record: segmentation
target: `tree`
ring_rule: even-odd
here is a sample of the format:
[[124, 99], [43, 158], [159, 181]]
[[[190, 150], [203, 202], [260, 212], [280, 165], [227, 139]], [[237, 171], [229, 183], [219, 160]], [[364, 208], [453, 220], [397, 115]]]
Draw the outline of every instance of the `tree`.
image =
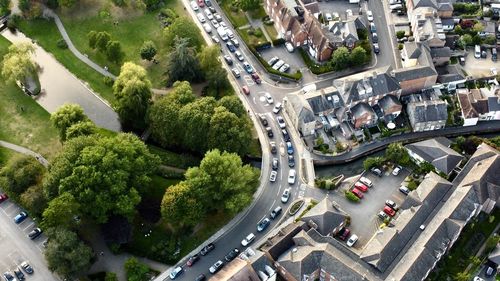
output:
[[107, 32], [103, 31], [102, 32], [98, 32], [98, 33], [96, 36], [96, 48], [103, 53], [106, 52], [108, 41], [109, 43], [111, 39], [111, 35]]
[[205, 77], [208, 83], [208, 90], [207, 94], [214, 97], [218, 98], [224, 95], [225, 94], [225, 90], [231, 89], [231, 86], [229, 81], [227, 77], [227, 71], [221, 66], [216, 68], [212, 71], [207, 73]]
[[184, 147], [196, 152], [203, 153], [208, 149], [207, 137], [210, 130], [210, 121], [217, 103], [213, 97], [204, 97], [182, 107], [179, 113], [179, 123], [183, 131], [182, 143]]
[[348, 49], [345, 47], [338, 47], [333, 53], [331, 60], [332, 67], [336, 70], [340, 70], [344, 69], [349, 65], [350, 59], [350, 55]]
[[142, 46], [140, 50], [140, 54], [141, 58], [146, 60], [151, 61], [157, 53], [157, 49], [155, 45], [152, 41], [145, 41]]
[[67, 192], [72, 195], [80, 203], [80, 212], [98, 223], [105, 223], [111, 214], [122, 215], [130, 219], [134, 214], [136, 206], [140, 200], [138, 189], [149, 184], [151, 174], [157, 169], [159, 162], [158, 157], [151, 154], [145, 144], [133, 134], [119, 134], [112, 137], [106, 137], [95, 135], [75, 138], [67, 141], [62, 151], [52, 162], [49, 173], [44, 182], [44, 190], [48, 198], [52, 199]]
[[233, 152], [242, 156], [246, 154], [248, 150], [248, 143], [251, 143], [252, 135], [251, 126], [247, 119], [240, 119], [235, 114], [230, 112], [224, 107], [217, 107], [210, 121], [210, 129], [208, 137], [208, 148], [210, 149], [217, 148], [223, 151]]
[[364, 64], [367, 60], [367, 53], [365, 49], [364, 50], [361, 46], [357, 46], [359, 47], [354, 48], [351, 53], [350, 56], [351, 65], [356, 66], [358, 66]]
[[203, 216], [205, 212], [203, 205], [194, 195], [188, 183], [184, 181], [168, 188], [165, 193], [161, 205], [161, 214], [164, 219], [174, 225], [185, 226], [195, 226]]
[[34, 52], [35, 49], [32, 43], [20, 43], [9, 46], [8, 52], [3, 59], [2, 76], [10, 82], [17, 81], [25, 82], [28, 77], [32, 77], [36, 74], [37, 68], [36, 63], [32, 60], [31, 56]]
[[471, 274], [467, 272], [463, 271], [465, 272], [460, 272], [455, 275], [453, 279], [453, 280], [460, 281], [467, 281], [471, 279]]
[[247, 112], [242, 103], [236, 95], [230, 95], [232, 96], [227, 96], [223, 97], [217, 102], [219, 106], [223, 106], [228, 110], [233, 113], [237, 116], [241, 118], [241, 117], [246, 116]]
[[59, 6], [69, 8], [73, 6], [74, 6], [74, 4], [78, 1], [76, 0], [57, 0], [59, 5]]
[[46, 250], [44, 252], [45, 258], [48, 264], [50, 270], [65, 278], [72, 279], [85, 272], [90, 268], [92, 256], [93, 256], [92, 249], [79, 240], [76, 233], [61, 227], [56, 228], [51, 228], [46, 231], [47, 235], [49, 238]]
[[168, 96], [177, 102], [181, 105], [185, 105], [194, 101], [195, 100], [195, 96], [193, 92], [192, 88], [189, 82], [185, 81], [177, 81], [173, 84], [173, 88], [171, 92], [170, 92]]
[[258, 0], [241, 0], [238, 2], [241, 9], [245, 11], [249, 11], [253, 10], [258, 9], [260, 5], [260, 1]]
[[482, 32], [484, 29], [484, 27], [482, 23], [478, 22], [476, 23], [475, 23], [473, 27], [473, 31], [477, 33]]
[[97, 132], [97, 128], [95, 124], [91, 121], [89, 120], [87, 121], [81, 121], [70, 126], [66, 131], [66, 140], [77, 137], [91, 135]]
[[47, 201], [44, 195], [43, 190], [43, 186], [40, 184], [35, 184], [26, 189], [21, 195], [20, 198], [21, 205], [28, 210], [30, 214], [34, 216], [38, 216], [42, 214], [43, 210], [47, 207]]
[[465, 50], [467, 45], [472, 45], [473, 38], [472, 37], [470, 34], [465, 34], [460, 37], [458, 42], [459, 46]]
[[122, 51], [120, 42], [116, 41], [109, 41], [106, 46], [106, 55], [107, 57], [111, 62], [118, 63], [123, 59], [124, 55], [123, 51]]
[[196, 55], [195, 48], [189, 47], [187, 38], [182, 38], [176, 37], [175, 41], [176, 43], [168, 57], [167, 62], [167, 67], [166, 71], [168, 78], [169, 83], [172, 83], [176, 81], [198, 81], [202, 75]]
[[127, 277], [127, 281], [139, 281], [148, 280], [147, 275], [149, 272], [149, 268], [144, 264], [139, 262], [135, 257], [130, 257], [132, 258], [127, 259], [124, 265], [125, 270]]
[[220, 61], [219, 58], [221, 50], [219, 45], [211, 45], [213, 46], [206, 47], [198, 54], [198, 58], [200, 65], [201, 70], [206, 74], [207, 73], [218, 67], [222, 66]]
[[408, 165], [410, 162], [410, 158], [407, 151], [403, 146], [401, 143], [393, 143], [389, 144], [385, 152], [385, 158], [395, 163], [397, 163], [403, 165]]
[[42, 176], [45, 171], [44, 167], [31, 156], [29, 155], [21, 155], [23, 156], [14, 157], [8, 161], [8, 162], [0, 171], [0, 178], [4, 178], [3, 182], [0, 186], [9, 196], [15, 199], [19, 198], [28, 188], [37, 184], [41, 180]]
[[0, 14], [3, 15], [8, 14], [10, 11], [10, 1], [8, 0], [0, 0]]
[[19, 0], [18, 5], [18, 7], [24, 15], [26, 13], [30, 10], [30, 1], [28, 0]]
[[66, 229], [71, 229], [74, 225], [74, 218], [79, 215], [80, 204], [76, 200], [72, 194], [66, 192], [60, 195], [56, 198], [50, 201], [47, 207], [43, 212], [43, 224], [44, 228], [47, 228], [60, 226]]
[[401, 38], [405, 37], [405, 33], [407, 33], [403, 30], [399, 30], [401, 31], [397, 31], [396, 34], [397, 39], [401, 39]]
[[58, 129], [61, 140], [65, 140], [67, 135], [67, 130], [72, 126], [80, 122], [85, 122], [89, 121], [88, 117], [85, 114], [82, 107], [77, 104], [65, 104], [60, 107], [56, 111], [52, 113], [50, 118], [51, 122], [56, 129]]
[[87, 34], [88, 42], [90, 48], [94, 49], [96, 48], [98, 33], [96, 31], [92, 30]]
[[147, 78], [147, 74], [144, 68], [128, 61], [121, 68], [120, 74], [114, 84], [113, 89], [114, 95], [116, 99], [115, 108], [121, 120], [124, 124], [133, 128], [140, 129], [145, 126], [145, 117], [151, 101], [151, 83]]
[[118, 278], [116, 273], [112, 272], [106, 272], [106, 275], [104, 281], [118, 281]]
[[370, 168], [382, 165], [382, 164], [384, 160], [382, 157], [369, 157], [363, 161], [363, 166], [365, 170], [369, 170]]
[[463, 29], [460, 25], [456, 25], [454, 29], [454, 32], [458, 35], [462, 35], [464, 34], [464, 30]]
[[195, 23], [186, 17], [177, 17], [172, 24], [164, 29], [164, 34], [166, 45], [171, 48], [175, 47], [178, 43], [176, 40], [176, 37], [181, 38], [185, 38], [187, 42], [188, 42], [186, 46], [196, 48], [194, 49], [199, 50], [204, 42], [199, 30]]

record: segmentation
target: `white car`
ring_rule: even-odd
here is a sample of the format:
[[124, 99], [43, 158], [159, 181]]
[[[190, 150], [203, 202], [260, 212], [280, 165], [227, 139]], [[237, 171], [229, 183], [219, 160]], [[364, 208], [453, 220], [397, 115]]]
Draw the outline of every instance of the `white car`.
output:
[[359, 237], [355, 234], [352, 234], [348, 240], [347, 242], [347, 246], [351, 247], [357, 242], [358, 238]]
[[214, 18], [213, 15], [208, 8], [206, 9], [205, 10], [205, 14], [209, 20], [212, 20]]
[[332, 15], [330, 13], [326, 13], [325, 15], [325, 19], [328, 21], [332, 21], [333, 19]]
[[212, 37], [211, 35], [211, 38], [214, 43], [219, 44], [220, 42], [219, 38], [217, 36], [213, 35]]
[[204, 18], [203, 14], [199, 13], [197, 15], [198, 20], [202, 23], [205, 23], [206, 21], [205, 16]]
[[284, 73], [288, 71], [290, 67], [289, 64], [285, 64], [281, 67], [280, 67], [279, 71]]
[[212, 32], [212, 28], [211, 27], [208, 23], [204, 23], [203, 26], [204, 30], [208, 33], [211, 33]]
[[347, 9], [346, 11], [346, 15], [349, 16], [351, 16], [352, 18], [353, 14], [353, 13], [351, 9]]
[[230, 39], [234, 39], [234, 37], [235, 37], [233, 32], [231, 31], [233, 30], [231, 30], [226, 27], [226, 31], [228, 36]]
[[292, 185], [295, 183], [296, 177], [296, 170], [294, 169], [290, 169], [289, 172], [288, 178], [288, 182], [291, 186]]
[[169, 275], [170, 279], [173, 280], [175, 279], [182, 274], [183, 270], [184, 269], [180, 266], [176, 267]]
[[286, 48], [288, 52], [292, 53], [294, 51], [294, 47], [293, 46], [290, 42], [286, 42], [285, 45]]
[[269, 93], [265, 93], [265, 97], [268, 104], [273, 104], [274, 101], [272, 97]]
[[221, 16], [219, 14], [215, 14], [213, 15], [215, 19], [219, 22], [221, 22], [223, 20]]
[[220, 27], [219, 23], [214, 19], [212, 19], [211, 22], [214, 27], [215, 28], [216, 28]]
[[478, 276], [475, 276], [473, 280], [474, 281], [486, 281], [484, 279]]
[[236, 68], [232, 68], [232, 72], [235, 77], [238, 78], [242, 75], [241, 74], [240, 71]]
[[400, 166], [398, 166], [393, 170], [392, 175], [396, 176], [399, 175], [399, 174], [402, 169], [402, 167]]
[[277, 171], [272, 171], [271, 170], [270, 179], [269, 178], [270, 182], [275, 182], [277, 177]]
[[198, 11], [199, 9], [199, 8], [196, 1], [191, 1], [190, 4], [191, 8], [195, 11]]
[[220, 24], [221, 27], [227, 28], [227, 26], [225, 22], [223, 21], [221, 21]]
[[365, 177], [362, 177], [358, 180], [362, 183], [368, 186], [368, 187], [372, 187], [373, 185], [372, 181]]
[[286, 63], [282, 60], [277, 61], [279, 62], [275, 62], [277, 63], [272, 66], [272, 67], [274, 70], [278, 70], [279, 68], [285, 64]]
[[368, 21], [371, 22], [374, 20], [372, 11], [369, 10], [366, 12]]
[[255, 235], [252, 233], [248, 234], [241, 242], [241, 244], [244, 248], [245, 247], [251, 244], [255, 239]]
[[236, 51], [235, 53], [235, 57], [240, 61], [243, 61], [244, 59], [244, 58], [241, 52], [240, 51]]
[[213, 274], [214, 274], [222, 268], [223, 264], [224, 263], [220, 260], [219, 259], [216, 263], [209, 268], [209, 272]]
[[281, 200], [282, 203], [287, 203], [289, 199], [290, 195], [290, 189], [288, 188], [286, 189], [285, 189], [282, 195]]
[[282, 116], [278, 116], [277, 119], [278, 124], [281, 129], [285, 129], [286, 128], [286, 124]]
[[282, 107], [282, 105], [279, 101], [274, 107], [273, 109], [273, 113], [278, 114], [280, 111]]

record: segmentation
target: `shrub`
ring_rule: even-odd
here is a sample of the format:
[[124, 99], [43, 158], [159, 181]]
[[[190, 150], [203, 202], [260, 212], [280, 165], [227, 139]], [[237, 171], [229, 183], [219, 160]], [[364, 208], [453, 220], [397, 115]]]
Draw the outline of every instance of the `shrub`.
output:
[[104, 79], [103, 80], [104, 84], [110, 87], [113, 86], [114, 82], [114, 80], [110, 77], [106, 76], [102, 78]]
[[65, 40], [61, 38], [61, 39], [58, 40], [56, 44], [57, 44], [57, 47], [63, 49], [67, 49], [68, 47], [68, 46]]
[[12, 31], [17, 29], [19, 22], [21, 19], [21, 17], [17, 14], [15, 14], [8, 18], [7, 23], [7, 28], [8, 28]]
[[355, 202], [359, 202], [360, 200], [355, 194], [348, 190], [346, 190], [345, 193], [346, 198], [350, 201]]
[[403, 50], [404, 46], [402, 43], [399, 43], [398, 46], [398, 50], [401, 50], [399, 51]]
[[418, 187], [416, 182], [412, 180], [408, 183], [408, 187], [407, 185], [408, 189], [410, 189], [412, 191], [416, 189]]
[[399, 39], [403, 38], [405, 35], [405, 31], [401, 30], [396, 33], [396, 37]]
[[276, 39], [272, 41], [272, 45], [276, 47], [279, 46], [284, 45], [286, 41], [286, 40], [282, 38], [277, 38], [279, 39]]

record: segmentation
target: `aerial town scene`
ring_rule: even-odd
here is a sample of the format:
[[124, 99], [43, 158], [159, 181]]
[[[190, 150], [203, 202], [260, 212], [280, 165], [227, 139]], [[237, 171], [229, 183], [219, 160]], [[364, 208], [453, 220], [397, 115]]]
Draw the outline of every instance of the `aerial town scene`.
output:
[[354, 281], [500, 281], [500, 61], [500, 0], [0, 0], [0, 279], [6, 281]]

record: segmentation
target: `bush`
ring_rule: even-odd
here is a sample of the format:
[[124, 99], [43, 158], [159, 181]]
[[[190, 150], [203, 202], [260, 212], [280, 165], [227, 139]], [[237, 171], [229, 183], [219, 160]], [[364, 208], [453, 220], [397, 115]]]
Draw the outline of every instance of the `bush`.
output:
[[397, 32], [396, 35], [397, 38], [400, 39], [404, 37], [405, 37], [405, 31], [401, 30]]
[[284, 45], [286, 41], [286, 40], [282, 38], [277, 38], [279, 39], [276, 39], [272, 41], [272, 45], [276, 47], [279, 46]]
[[323, 74], [328, 73], [333, 71], [333, 69], [330, 64], [326, 64], [322, 65], [317, 63], [311, 59], [305, 50], [301, 48], [297, 48], [304, 62], [308, 67], [311, 71], [312, 73], [317, 75], [319, 74]]
[[12, 31], [16, 30], [18, 26], [21, 19], [21, 17], [17, 14], [13, 14], [15, 15], [10, 16], [7, 21], [7, 28], [8, 28]]
[[359, 202], [360, 200], [355, 194], [348, 190], [346, 190], [345, 193], [346, 198], [350, 201], [355, 202]]
[[67, 49], [68, 47], [68, 46], [65, 40], [61, 38], [61, 39], [58, 40], [56, 44], [58, 48], [63, 49]]
[[408, 189], [410, 189], [412, 191], [416, 189], [418, 186], [416, 182], [412, 180], [408, 183], [408, 187], [407, 185]]
[[105, 76], [103, 78], [103, 83], [108, 86], [110, 87], [113, 86], [114, 82], [114, 81], [111, 77]]

